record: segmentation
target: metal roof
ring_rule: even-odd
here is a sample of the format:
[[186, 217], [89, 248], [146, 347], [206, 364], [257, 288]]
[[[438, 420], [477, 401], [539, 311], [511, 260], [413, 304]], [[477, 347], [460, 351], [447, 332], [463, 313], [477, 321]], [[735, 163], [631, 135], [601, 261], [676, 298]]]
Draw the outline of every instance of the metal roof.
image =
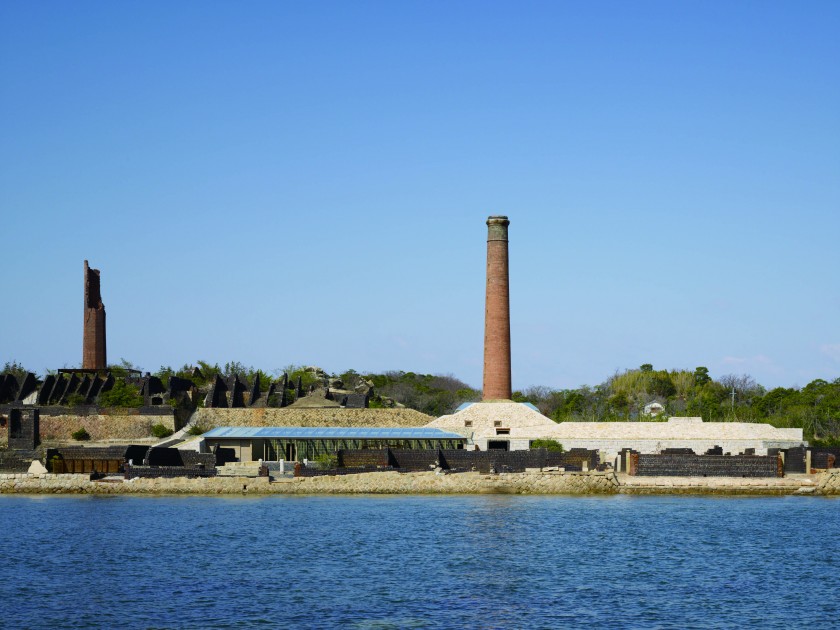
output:
[[433, 440], [456, 439], [461, 440], [466, 439], [461, 435], [435, 428], [422, 428], [336, 427], [218, 427], [204, 434], [204, 438], [221, 438], [242, 439], [257, 438], [280, 439], [429, 439]]

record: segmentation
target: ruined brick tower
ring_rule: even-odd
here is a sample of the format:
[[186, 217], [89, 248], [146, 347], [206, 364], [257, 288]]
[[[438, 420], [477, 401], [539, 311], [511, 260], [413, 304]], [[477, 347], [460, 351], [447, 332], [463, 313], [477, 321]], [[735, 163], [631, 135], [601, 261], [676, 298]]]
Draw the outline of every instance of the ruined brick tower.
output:
[[511, 400], [511, 360], [508, 253], [508, 227], [510, 222], [506, 216], [490, 216], [487, 221], [488, 229], [484, 359], [483, 400]]
[[103, 370], [107, 368], [106, 353], [106, 314], [100, 291], [100, 271], [89, 267], [87, 259], [84, 263], [84, 313], [82, 369], [90, 369]]

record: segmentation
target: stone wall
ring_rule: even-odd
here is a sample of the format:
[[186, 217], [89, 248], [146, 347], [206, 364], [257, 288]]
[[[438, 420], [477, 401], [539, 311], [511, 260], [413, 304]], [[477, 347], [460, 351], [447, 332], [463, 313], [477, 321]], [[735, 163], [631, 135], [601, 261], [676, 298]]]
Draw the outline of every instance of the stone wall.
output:
[[40, 428], [41, 440], [45, 442], [72, 440], [72, 433], [83, 428], [90, 434], [92, 441], [117, 439], [126, 440], [147, 438], [151, 436], [151, 426], [161, 424], [174, 431], [175, 427], [175, 419], [173, 415], [106, 415], [96, 414], [80, 416], [76, 415], [40, 416]]
[[256, 478], [219, 477], [190, 479], [184, 478], [172, 478], [134, 479], [122, 482], [91, 481], [88, 475], [0, 475], [0, 493], [53, 494], [277, 494], [576, 494], [616, 494], [618, 485], [614, 474], [601, 472], [579, 473], [523, 473], [492, 475], [476, 473], [438, 474], [431, 472], [406, 473], [390, 472], [376, 472], [342, 476], [298, 477], [281, 481], [270, 482], [268, 477]]
[[474, 494], [500, 493], [507, 494], [692, 494], [761, 495], [803, 495], [840, 496], [840, 471], [829, 471], [811, 478], [776, 478], [752, 479], [676, 477], [672, 478], [631, 477], [610, 472], [566, 473], [521, 473], [490, 475], [476, 473], [436, 474], [432, 472], [403, 473], [395, 472], [381, 472], [350, 475], [287, 479], [271, 482], [266, 478], [221, 477], [198, 479], [138, 479], [116, 482], [91, 481], [89, 475], [13, 474], [0, 475], [0, 494], [178, 494], [201, 495], [232, 494]]
[[278, 426], [371, 427], [421, 427], [431, 422], [433, 418], [413, 409], [357, 409], [335, 408], [246, 408], [242, 409], [204, 408], [198, 409], [190, 419], [190, 423], [208, 430], [220, 426], [240, 426], [265, 427]]

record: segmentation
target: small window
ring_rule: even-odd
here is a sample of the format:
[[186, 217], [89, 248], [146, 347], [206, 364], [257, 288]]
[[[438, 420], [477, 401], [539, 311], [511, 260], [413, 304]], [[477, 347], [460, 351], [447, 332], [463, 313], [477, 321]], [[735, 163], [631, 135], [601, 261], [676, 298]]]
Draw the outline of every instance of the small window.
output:
[[496, 420], [495, 422], [494, 420], [494, 427], [500, 427], [501, 425], [501, 421]]
[[464, 426], [467, 427], [472, 427], [473, 425], [473, 421], [471, 420], [465, 420], [464, 422]]
[[496, 435], [509, 435], [510, 433], [510, 429], [508, 428], [497, 428], [496, 431]]

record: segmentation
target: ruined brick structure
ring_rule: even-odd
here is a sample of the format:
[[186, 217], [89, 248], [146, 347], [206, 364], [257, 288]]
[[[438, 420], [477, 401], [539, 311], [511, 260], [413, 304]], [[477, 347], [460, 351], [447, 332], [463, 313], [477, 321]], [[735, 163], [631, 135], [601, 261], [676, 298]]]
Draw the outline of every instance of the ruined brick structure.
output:
[[106, 353], [106, 314], [100, 291], [100, 271], [89, 267], [87, 259], [84, 263], [84, 313], [82, 369], [104, 370], [107, 366]]
[[511, 396], [511, 352], [510, 329], [509, 291], [508, 240], [508, 218], [504, 216], [490, 216], [487, 221], [488, 230], [484, 359], [483, 400], [509, 400]]

